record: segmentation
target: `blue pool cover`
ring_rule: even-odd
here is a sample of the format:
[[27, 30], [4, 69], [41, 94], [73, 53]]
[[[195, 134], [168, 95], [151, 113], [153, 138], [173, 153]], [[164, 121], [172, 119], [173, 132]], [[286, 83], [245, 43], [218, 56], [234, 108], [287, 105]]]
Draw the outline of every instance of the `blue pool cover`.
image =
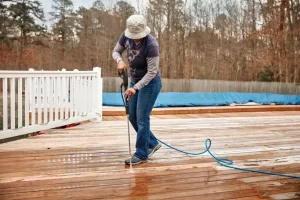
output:
[[[233, 92], [211, 93], [201, 92], [187, 93], [169, 92], [164, 93], [160, 93], [154, 107], [158, 108], [169, 107], [182, 107], [205, 106], [224, 106], [229, 105], [233, 103], [240, 104], [245, 104], [251, 102], [268, 105], [268, 104], [273, 103], [280, 105], [300, 105], [300, 95], [288, 95], [265, 93], [241, 93]], [[103, 106], [124, 106], [122, 98], [120, 93], [103, 93]]]

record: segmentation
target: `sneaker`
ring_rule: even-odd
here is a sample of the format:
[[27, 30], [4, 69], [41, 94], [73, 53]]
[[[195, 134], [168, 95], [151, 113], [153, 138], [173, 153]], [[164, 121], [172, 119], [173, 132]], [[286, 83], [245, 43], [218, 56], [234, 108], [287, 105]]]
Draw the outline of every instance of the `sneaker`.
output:
[[133, 155], [132, 157], [125, 160], [125, 164], [130, 165], [130, 161], [131, 159], [131, 164], [134, 165], [144, 163], [148, 162], [146, 161], [148, 160], [143, 160]]
[[161, 145], [159, 142], [153, 149], [149, 149], [148, 152], [148, 157], [151, 157], [161, 146]]

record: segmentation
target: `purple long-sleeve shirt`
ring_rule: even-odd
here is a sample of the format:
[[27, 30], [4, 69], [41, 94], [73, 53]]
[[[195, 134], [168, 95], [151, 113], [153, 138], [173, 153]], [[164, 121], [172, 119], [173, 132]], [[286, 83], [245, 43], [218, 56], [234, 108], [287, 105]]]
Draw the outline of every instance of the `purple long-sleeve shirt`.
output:
[[140, 44], [136, 45], [135, 41], [131, 39], [126, 37], [124, 33], [123, 33], [120, 38], [115, 47], [112, 55], [114, 60], [118, 63], [122, 58], [122, 53], [127, 49], [127, 58], [130, 66], [131, 76], [132, 81], [135, 83], [134, 88], [139, 90], [146, 86], [159, 72], [159, 46], [155, 38], [150, 34], [143, 38]]

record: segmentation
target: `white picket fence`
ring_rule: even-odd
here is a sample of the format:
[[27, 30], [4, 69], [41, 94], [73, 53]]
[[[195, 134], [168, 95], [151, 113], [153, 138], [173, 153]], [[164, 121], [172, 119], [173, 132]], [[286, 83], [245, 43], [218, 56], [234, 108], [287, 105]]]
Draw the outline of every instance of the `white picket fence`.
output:
[[3, 97], [0, 106], [2, 102], [2, 131], [0, 128], [0, 139], [3, 139], [26, 134], [49, 129], [80, 122], [87, 120], [93, 120], [97, 122], [102, 121], [102, 84], [101, 69], [97, 67], [90, 71], [80, 71], [76, 70], [72, 71], [35, 71], [32, 69], [28, 71], [0, 71], [0, 79], [2, 79], [2, 89]]

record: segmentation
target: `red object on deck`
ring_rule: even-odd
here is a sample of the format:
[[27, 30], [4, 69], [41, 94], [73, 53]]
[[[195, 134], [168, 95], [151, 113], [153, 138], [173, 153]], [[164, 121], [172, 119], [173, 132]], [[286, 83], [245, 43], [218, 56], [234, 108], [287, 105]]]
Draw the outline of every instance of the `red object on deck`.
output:
[[39, 131], [38, 134], [39, 135], [45, 134], [47, 133], [43, 131]]
[[81, 123], [74, 123], [72, 124], [66, 125], [66, 128], [70, 128], [76, 126], [77, 126]]

